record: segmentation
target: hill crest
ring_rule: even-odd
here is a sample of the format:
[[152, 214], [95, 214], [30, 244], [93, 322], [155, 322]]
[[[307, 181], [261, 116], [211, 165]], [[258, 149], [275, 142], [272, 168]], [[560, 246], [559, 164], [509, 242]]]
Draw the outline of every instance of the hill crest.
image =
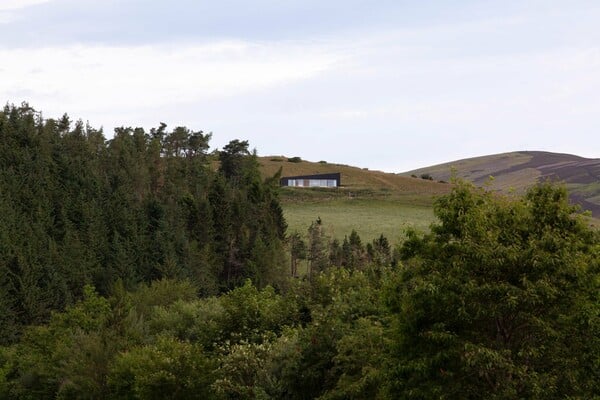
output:
[[334, 173], [341, 173], [342, 188], [336, 189], [327, 189], [307, 191], [303, 189], [286, 188], [284, 195], [288, 192], [293, 193], [295, 197], [310, 196], [315, 198], [336, 196], [347, 196], [357, 194], [364, 196], [393, 199], [398, 198], [408, 200], [412, 199], [416, 202], [421, 204], [426, 203], [431, 204], [433, 197], [450, 192], [451, 185], [435, 181], [411, 178], [401, 175], [340, 164], [328, 163], [324, 161], [314, 162], [281, 156], [259, 156], [260, 170], [264, 177], [272, 176], [282, 169], [282, 177]]
[[595, 217], [600, 216], [600, 158], [586, 158], [570, 154], [541, 151], [517, 151], [463, 159], [418, 169], [403, 173], [404, 176], [430, 174], [434, 179], [449, 180], [453, 175], [471, 181], [477, 185], [487, 185], [494, 190], [523, 192], [527, 187], [539, 181], [548, 180], [563, 182], [569, 190], [571, 200], [575, 203], [580, 204], [582, 208], [591, 211]]

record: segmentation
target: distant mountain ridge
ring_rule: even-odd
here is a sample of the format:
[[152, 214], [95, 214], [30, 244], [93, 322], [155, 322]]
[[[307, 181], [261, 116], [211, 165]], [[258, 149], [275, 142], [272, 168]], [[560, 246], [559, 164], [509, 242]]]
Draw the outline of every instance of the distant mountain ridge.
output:
[[488, 185], [493, 189], [503, 191], [513, 190], [519, 192], [537, 182], [545, 180], [564, 182], [569, 191], [571, 200], [592, 213], [596, 217], [600, 217], [600, 158], [593, 159], [581, 157], [576, 155], [541, 151], [518, 151], [464, 159], [405, 172], [401, 175], [417, 175], [428, 174], [435, 180], [449, 180], [453, 174], [460, 178], [471, 181], [477, 185]]

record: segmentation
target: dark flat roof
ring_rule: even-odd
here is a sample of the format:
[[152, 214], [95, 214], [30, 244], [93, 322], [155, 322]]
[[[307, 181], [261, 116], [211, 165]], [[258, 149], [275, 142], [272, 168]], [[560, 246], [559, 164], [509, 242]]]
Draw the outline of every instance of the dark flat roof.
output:
[[341, 177], [341, 173], [328, 173], [324, 174], [305, 175], [295, 176], [287, 176], [280, 178], [283, 179], [336, 179], [339, 181]]

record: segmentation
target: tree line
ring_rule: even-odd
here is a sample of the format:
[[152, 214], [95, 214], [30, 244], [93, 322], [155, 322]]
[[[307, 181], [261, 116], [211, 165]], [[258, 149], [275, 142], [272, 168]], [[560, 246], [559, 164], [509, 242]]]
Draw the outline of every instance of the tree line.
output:
[[197, 288], [199, 295], [212, 295], [234, 288], [249, 278], [260, 286], [278, 283], [284, 263], [283, 241], [286, 227], [277, 195], [278, 178], [261, 179], [255, 154], [251, 152], [247, 141], [233, 140], [219, 152], [208, 153], [211, 135], [179, 127], [169, 131], [164, 123], [148, 132], [140, 128], [116, 128], [112, 139], [107, 140], [101, 132], [80, 121], [72, 122], [66, 114], [60, 119], [47, 119], [26, 104], [6, 107], [0, 113], [0, 301], [0, 343], [10, 343], [18, 338], [22, 327], [47, 321], [52, 310], [61, 310], [82, 298], [84, 285], [91, 284], [102, 295], [108, 295], [117, 280], [127, 288], [165, 278], [190, 280]]
[[[365, 245], [354, 231], [340, 243], [326, 238], [318, 218], [305, 234], [286, 232], [274, 182], [258, 178], [256, 160], [243, 141], [233, 141], [217, 154], [188, 149], [192, 131], [175, 146], [164, 126], [150, 132], [122, 129], [125, 151], [116, 153], [115, 140], [88, 142], [95, 131], [76, 122], [74, 129], [52, 135], [54, 142], [13, 137], [12, 160], [23, 159], [31, 166], [3, 165], [3, 186], [11, 175], [14, 189], [2, 188], [2, 211], [15, 213], [2, 220], [2, 321], [19, 321], [20, 325], [4, 325], [0, 350], [0, 398], [29, 399], [493, 399], [589, 399], [600, 394], [600, 234], [569, 204], [566, 189], [546, 183], [533, 187], [523, 196], [507, 197], [455, 181], [452, 191], [435, 202], [436, 221], [427, 232], [407, 231], [405, 240], [393, 249], [383, 236]], [[70, 153], [63, 141], [89, 144], [84, 156], [55, 165], [39, 161], [32, 143], [62, 143], [44, 158], [54, 160]], [[48, 310], [36, 320], [19, 320], [26, 296], [52, 299], [55, 287], [70, 295], [57, 303], [44, 303]], [[40, 120], [34, 111], [7, 108], [0, 119], [0, 133], [21, 119], [25, 126], [44, 127], [50, 122]], [[60, 209], [61, 221], [43, 208], [54, 196], [74, 203]], [[26, 174], [58, 178], [28, 189]], [[71, 137], [78, 124], [83, 128], [81, 143]], [[21, 270], [12, 268], [11, 255], [19, 253]], [[43, 237], [56, 242], [53, 251], [40, 245]], [[305, 275], [297, 270], [299, 259], [310, 265]], [[136, 155], [147, 161], [113, 164]], [[76, 165], [103, 165], [97, 170], [82, 171]], [[137, 136], [145, 157], [133, 151]], [[99, 210], [82, 207], [96, 198]], [[117, 208], [123, 200], [130, 208]], [[35, 241], [24, 240], [31, 233]]]

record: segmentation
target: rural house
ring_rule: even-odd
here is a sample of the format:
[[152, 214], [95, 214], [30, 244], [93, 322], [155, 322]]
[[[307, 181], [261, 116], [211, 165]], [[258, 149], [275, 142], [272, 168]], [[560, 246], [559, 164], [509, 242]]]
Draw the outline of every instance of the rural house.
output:
[[301, 187], [322, 187], [335, 188], [341, 186], [341, 173], [330, 173], [328, 174], [320, 174], [312, 175], [296, 176], [282, 177], [280, 180], [280, 186]]

